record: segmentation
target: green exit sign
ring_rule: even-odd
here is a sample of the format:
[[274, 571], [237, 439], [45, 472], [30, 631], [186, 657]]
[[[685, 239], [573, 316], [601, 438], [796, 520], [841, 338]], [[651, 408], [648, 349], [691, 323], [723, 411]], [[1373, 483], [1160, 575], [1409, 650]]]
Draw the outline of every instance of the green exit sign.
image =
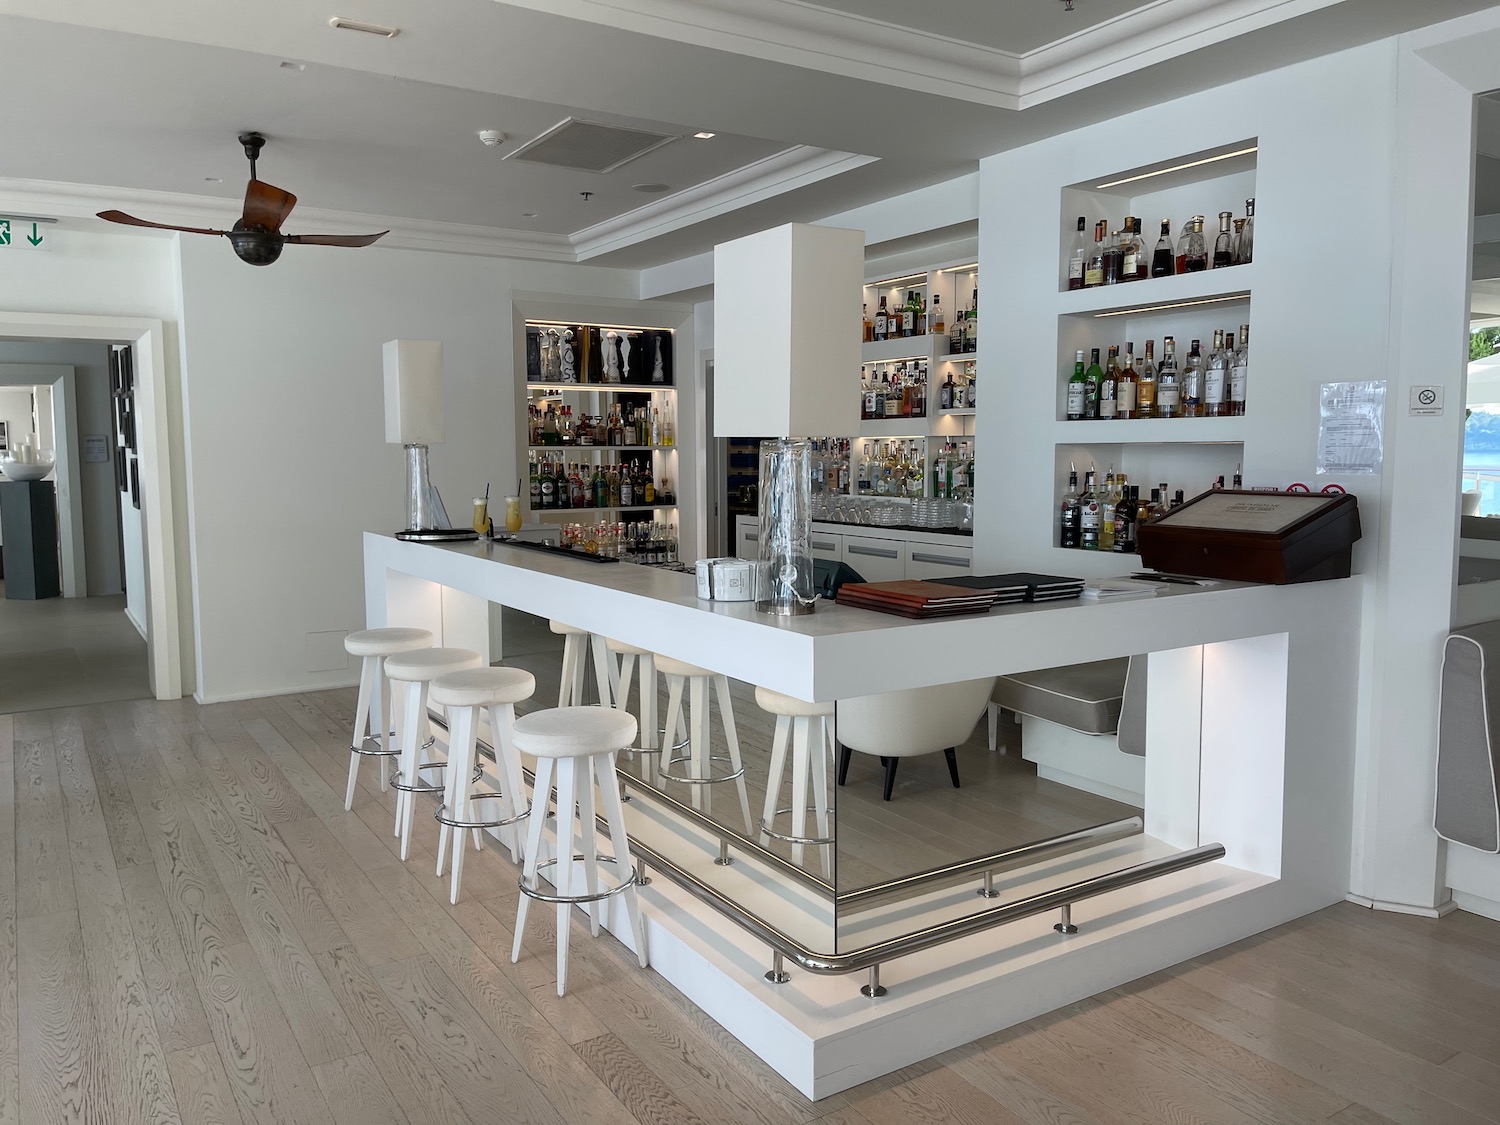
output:
[[0, 249], [14, 247], [19, 247], [25, 250], [51, 250], [54, 235], [49, 228], [36, 222], [0, 218]]

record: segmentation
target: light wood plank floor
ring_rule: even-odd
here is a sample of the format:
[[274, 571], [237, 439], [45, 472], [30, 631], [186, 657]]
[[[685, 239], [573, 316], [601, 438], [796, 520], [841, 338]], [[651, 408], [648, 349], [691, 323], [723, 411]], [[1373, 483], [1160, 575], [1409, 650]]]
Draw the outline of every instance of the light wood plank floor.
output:
[[325, 692], [207, 707], [139, 701], [0, 716], [0, 1123], [450, 1123], [543, 1122], [880, 1125], [899, 1122], [1199, 1122], [1480, 1123], [1500, 1120], [1500, 926], [1461, 912], [1436, 922], [1340, 906], [1085, 1001], [812, 1105], [612, 940], [574, 935], [569, 996], [554, 996], [548, 911], [535, 910], [522, 962], [508, 963], [516, 872], [495, 848], [470, 856], [463, 903], [453, 908], [433, 871], [432, 830], [405, 867], [394, 858], [390, 799], [366, 783], [351, 814], [342, 810], [348, 692]]

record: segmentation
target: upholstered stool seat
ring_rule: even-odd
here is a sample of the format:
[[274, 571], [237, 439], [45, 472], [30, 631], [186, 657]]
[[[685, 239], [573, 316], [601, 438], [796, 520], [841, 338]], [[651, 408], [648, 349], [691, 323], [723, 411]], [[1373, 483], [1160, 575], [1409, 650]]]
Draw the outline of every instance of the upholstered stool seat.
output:
[[390, 681], [384, 670], [384, 659], [392, 655], [431, 646], [433, 637], [429, 630], [415, 628], [388, 627], [357, 631], [346, 636], [344, 643], [347, 653], [361, 658], [361, 670], [353, 731], [345, 810], [352, 809], [361, 757], [367, 756], [380, 757], [380, 790], [387, 791], [391, 758], [399, 754], [391, 720]]

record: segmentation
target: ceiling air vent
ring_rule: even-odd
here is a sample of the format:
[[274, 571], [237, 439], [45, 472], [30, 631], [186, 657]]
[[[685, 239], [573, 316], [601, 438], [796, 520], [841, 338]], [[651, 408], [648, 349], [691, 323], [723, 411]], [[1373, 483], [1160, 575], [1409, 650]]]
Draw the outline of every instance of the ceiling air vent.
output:
[[674, 135], [612, 126], [569, 117], [508, 154], [505, 158], [531, 163], [601, 173], [607, 173], [678, 138]]

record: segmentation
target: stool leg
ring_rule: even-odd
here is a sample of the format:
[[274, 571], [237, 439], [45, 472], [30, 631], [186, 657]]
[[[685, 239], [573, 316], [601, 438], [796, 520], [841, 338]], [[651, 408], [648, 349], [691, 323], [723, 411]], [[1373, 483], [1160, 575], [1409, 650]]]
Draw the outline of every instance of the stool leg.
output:
[[[569, 758], [557, 759], [557, 860], [554, 870], [554, 885], [559, 896], [572, 895], [572, 872], [574, 861], [575, 804], [577, 799], [576, 760]], [[557, 903], [556, 928], [557, 976], [557, 990], [559, 997], [565, 994], [571, 916], [571, 903]]]
[[[791, 834], [800, 837], [806, 837], [807, 794], [809, 775], [808, 716], [797, 716], [792, 720], [793, 741], [792, 764]], [[805, 845], [793, 842], [792, 849], [793, 861], [799, 865], [804, 863]]]
[[675, 734], [683, 723], [682, 706], [683, 678], [676, 676], [668, 676], [668, 702], [666, 724], [668, 730], [673, 732], [669, 737], [669, 745], [674, 745], [682, 740]]
[[612, 682], [613, 702], [615, 707], [624, 710], [628, 710], [629, 691], [632, 684], [636, 661], [636, 656], [632, 653], [625, 653], [620, 656], [618, 670], [612, 658], [610, 667]]
[[[524, 850], [525, 860], [522, 877], [535, 888], [543, 833], [554, 775], [554, 761], [549, 758], [538, 758], [536, 765], [532, 804], [527, 824], [527, 842]], [[514, 932], [511, 962], [516, 963], [519, 958], [530, 897], [520, 893]]]
[[[599, 893], [598, 863], [597, 854], [598, 850], [595, 820], [594, 779], [586, 762], [577, 779], [578, 791], [580, 850], [583, 856], [583, 864], [586, 891], [590, 896]], [[603, 906], [602, 900], [588, 903], [591, 936], [598, 936]]]
[[[491, 727], [497, 759], [497, 768], [502, 786], [500, 802], [502, 818], [514, 817], [519, 813], [524, 792], [519, 754], [513, 742], [514, 706], [509, 704], [491, 706]], [[519, 863], [522, 855], [523, 825], [518, 822], [502, 829], [505, 840], [509, 847], [513, 862]], [[542, 801], [545, 808], [545, 794]]]
[[567, 634], [564, 641], [563, 660], [559, 684], [558, 708], [570, 706], [574, 678], [574, 670], [577, 659], [577, 637], [573, 634]]
[[[422, 776], [419, 767], [424, 763], [428, 753], [421, 748], [431, 728], [427, 715], [427, 682], [416, 682], [408, 685], [405, 721], [410, 740], [403, 748], [403, 760], [410, 760], [410, 772], [403, 772], [403, 779], [409, 784], [418, 784]], [[400, 835], [400, 858], [404, 863], [409, 857], [412, 829], [417, 793], [407, 792], [402, 812]]]
[[372, 671], [380, 657], [364, 656], [362, 663], [353, 732], [346, 794], [345, 811], [351, 810], [357, 785], [357, 776], [361, 756], [354, 751], [361, 747], [370, 718], [372, 678]]
[[594, 669], [600, 705], [604, 707], [613, 707], [618, 693], [618, 671], [607, 649], [604, 636], [592, 633], [589, 638], [592, 649]]
[[[707, 679], [702, 676], [688, 677], [690, 697], [689, 711], [690, 763], [693, 777], [704, 778], [712, 776], [708, 691]], [[705, 792], [707, 785], [693, 785], [693, 808], [702, 811], [705, 805], [711, 803], [711, 796]]]
[[[405, 712], [404, 701], [404, 685], [392, 681], [390, 685], [391, 715], [391, 726], [398, 754], [395, 765], [397, 774], [401, 767], [401, 755], [404, 751]], [[396, 801], [395, 828], [393, 835], [399, 835], [399, 826], [404, 794], [396, 790]]]
[[753, 834], [753, 827], [750, 807], [733, 713], [727, 677], [723, 675], [715, 675], [714, 680], [720, 713], [724, 727], [732, 768], [742, 774], [735, 781], [744, 819], [747, 838]]
[[786, 762], [787, 746], [790, 736], [790, 718], [778, 714], [773, 735], [771, 756], [760, 838], [761, 844], [769, 844], [771, 838], [766, 830], [774, 825], [776, 810], [783, 781]]
[[[403, 783], [410, 784], [415, 776], [418, 762], [421, 730], [420, 682], [405, 682], [399, 690], [402, 723], [400, 743], [401, 747], [400, 770]], [[406, 834], [403, 829], [412, 805], [413, 794], [398, 790], [395, 835], [402, 838], [400, 858], [405, 861], [407, 854]]]
[[[641, 746], [643, 750], [656, 750], [658, 746], [658, 720], [657, 715], [658, 697], [657, 678], [653, 655], [648, 653], [640, 656], [640, 680], [638, 689], [640, 698]], [[655, 783], [655, 773], [659, 766], [658, 754], [646, 753], [643, 758], [642, 777], [649, 782]]]
[[[382, 750], [389, 750], [396, 725], [393, 718], [390, 681], [385, 672], [384, 658], [377, 658], [376, 689], [371, 697], [375, 724], [379, 729], [379, 743]], [[379, 761], [380, 792], [388, 792], [392, 760], [391, 756], [380, 756]]]
[[[443, 798], [444, 814], [450, 818], [463, 819], [463, 804], [467, 786], [460, 778], [467, 779], [468, 769], [464, 763], [472, 760], [475, 739], [474, 708], [462, 707], [450, 709], [450, 736], [449, 767], [446, 771]], [[453, 829], [445, 822], [440, 827], [435, 873], [440, 876], [444, 873], [445, 859], [451, 840], [454, 853], [454, 892], [456, 896], [463, 850], [463, 831]]]
[[[620, 797], [614, 757], [608, 754], [592, 756], [593, 771], [598, 783], [601, 807], [606, 819], [616, 860], [616, 866], [621, 878], [629, 878], [633, 865]], [[640, 915], [637, 888], [633, 882], [624, 892], [628, 920], [634, 940], [639, 965], [646, 969], [648, 961], [644, 927]]]
[[1000, 713], [1000, 706], [992, 701], [987, 704], [988, 748], [990, 753], [995, 753], [997, 749], [998, 724]]
[[[809, 762], [818, 835], [824, 839], [830, 836], [828, 789], [829, 741], [827, 719], [819, 717], [814, 720], [819, 728], [815, 740], [810, 740], [809, 751]], [[823, 843], [820, 847], [824, 878], [832, 879], [832, 845]]]

